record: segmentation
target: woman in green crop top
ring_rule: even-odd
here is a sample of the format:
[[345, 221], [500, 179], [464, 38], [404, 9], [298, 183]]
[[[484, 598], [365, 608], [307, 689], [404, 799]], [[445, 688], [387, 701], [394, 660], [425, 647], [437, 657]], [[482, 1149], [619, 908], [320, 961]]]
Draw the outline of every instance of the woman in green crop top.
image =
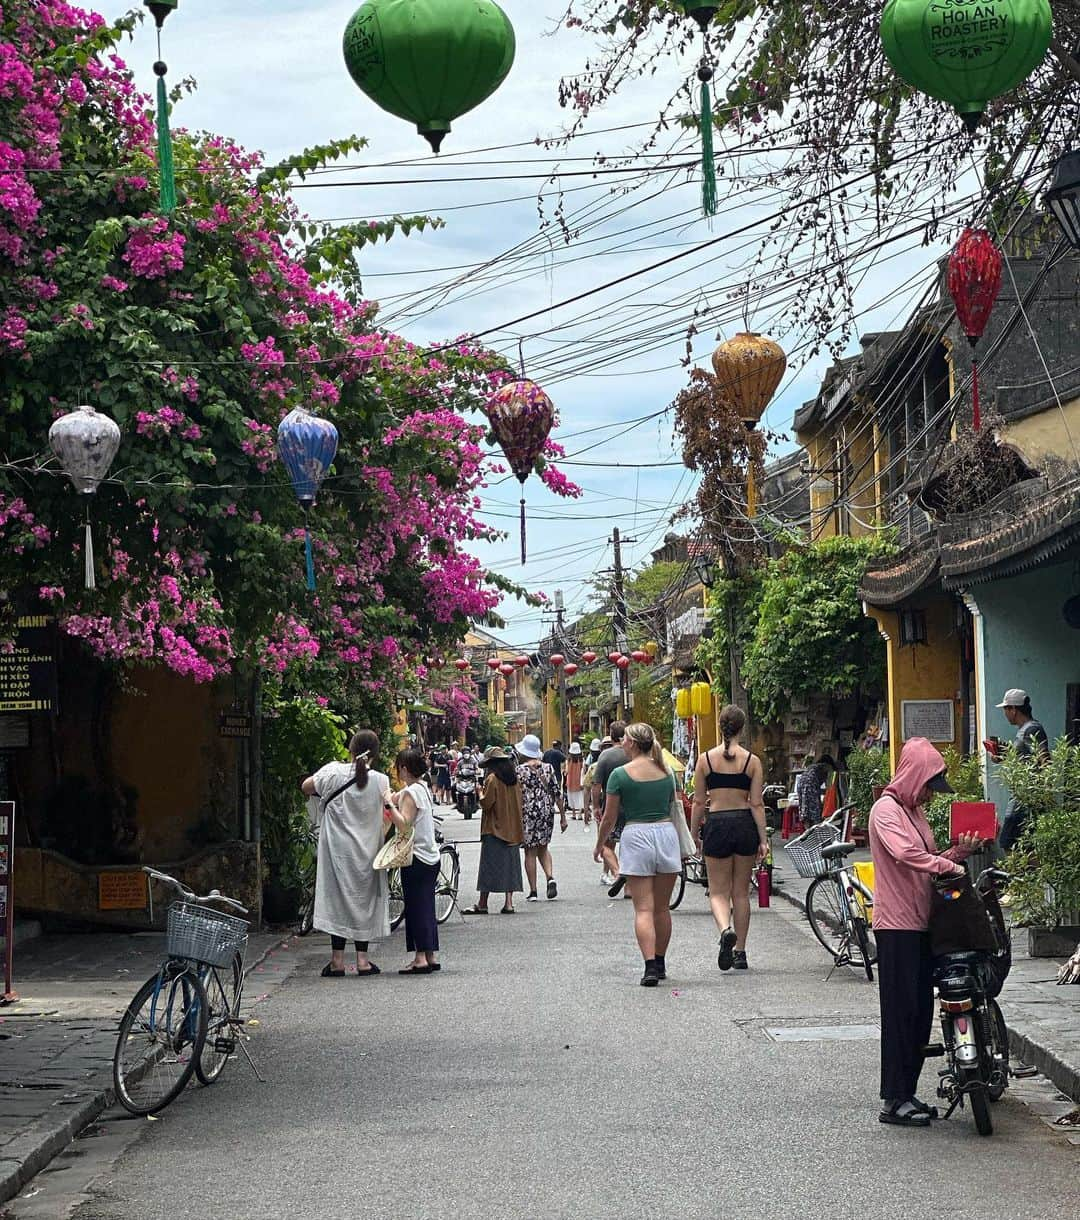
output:
[[628, 759], [626, 765], [615, 768], [607, 782], [605, 812], [600, 824], [594, 858], [599, 862], [603, 843], [620, 817], [625, 823], [619, 842], [620, 875], [627, 879], [627, 887], [634, 904], [636, 937], [646, 965], [641, 985], [654, 988], [666, 975], [665, 958], [672, 930], [669, 903], [675, 880], [682, 866], [679, 837], [670, 816], [676, 781], [662, 762], [660, 747], [650, 726], [641, 722], [627, 726], [623, 743]]

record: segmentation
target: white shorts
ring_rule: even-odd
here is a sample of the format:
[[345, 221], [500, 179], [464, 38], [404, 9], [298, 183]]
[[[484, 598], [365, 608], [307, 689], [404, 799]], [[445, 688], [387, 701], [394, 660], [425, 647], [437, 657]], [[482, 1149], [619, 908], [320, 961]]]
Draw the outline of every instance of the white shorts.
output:
[[580, 811], [584, 809], [584, 791], [580, 789], [578, 790], [567, 790], [566, 799], [567, 807], [574, 811]]
[[657, 822], [630, 822], [625, 825], [619, 843], [619, 866], [621, 875], [630, 877], [680, 873], [682, 865], [678, 835], [674, 826], [668, 818]]

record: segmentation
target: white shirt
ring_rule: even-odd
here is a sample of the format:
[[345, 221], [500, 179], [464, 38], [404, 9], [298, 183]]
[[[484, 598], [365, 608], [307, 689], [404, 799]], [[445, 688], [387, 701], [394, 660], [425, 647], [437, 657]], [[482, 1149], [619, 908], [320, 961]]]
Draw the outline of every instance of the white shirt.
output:
[[431, 793], [426, 784], [416, 781], [405, 789], [412, 798], [416, 807], [416, 815], [413, 825], [413, 853], [415, 859], [430, 865], [438, 863], [439, 857], [439, 848], [435, 838], [435, 826]]

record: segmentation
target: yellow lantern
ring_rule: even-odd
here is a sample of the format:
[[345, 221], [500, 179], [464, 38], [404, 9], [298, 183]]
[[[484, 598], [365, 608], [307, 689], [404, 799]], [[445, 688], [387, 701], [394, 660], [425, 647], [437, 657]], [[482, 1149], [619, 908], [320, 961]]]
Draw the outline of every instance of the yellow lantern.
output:
[[658, 645], [656, 641], [652, 641], [650, 640], [644, 644], [644, 651], [648, 654], [650, 658], [655, 658], [658, 652]]
[[692, 714], [696, 716], [708, 715], [712, 709], [712, 694], [710, 685], [706, 682], [695, 682], [690, 689], [690, 703]]
[[712, 358], [714, 373], [738, 410], [741, 418], [749, 430], [757, 424], [776, 391], [786, 369], [786, 357], [781, 347], [772, 339], [756, 333], [740, 332], [731, 339], [723, 342], [715, 349]]
[[676, 715], [681, 719], [687, 719], [692, 715], [691, 706], [691, 690], [687, 687], [683, 687], [678, 690], [676, 694]]

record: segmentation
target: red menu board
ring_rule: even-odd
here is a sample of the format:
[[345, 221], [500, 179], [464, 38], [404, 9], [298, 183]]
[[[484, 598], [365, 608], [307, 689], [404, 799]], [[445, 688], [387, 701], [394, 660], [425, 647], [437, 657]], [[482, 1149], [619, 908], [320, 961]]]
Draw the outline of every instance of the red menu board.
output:
[[13, 955], [14, 911], [12, 873], [14, 856], [14, 826], [15, 804], [11, 801], [1, 801], [0, 806], [0, 918], [5, 934], [5, 984], [3, 1002], [9, 1003], [19, 999], [13, 988]]

